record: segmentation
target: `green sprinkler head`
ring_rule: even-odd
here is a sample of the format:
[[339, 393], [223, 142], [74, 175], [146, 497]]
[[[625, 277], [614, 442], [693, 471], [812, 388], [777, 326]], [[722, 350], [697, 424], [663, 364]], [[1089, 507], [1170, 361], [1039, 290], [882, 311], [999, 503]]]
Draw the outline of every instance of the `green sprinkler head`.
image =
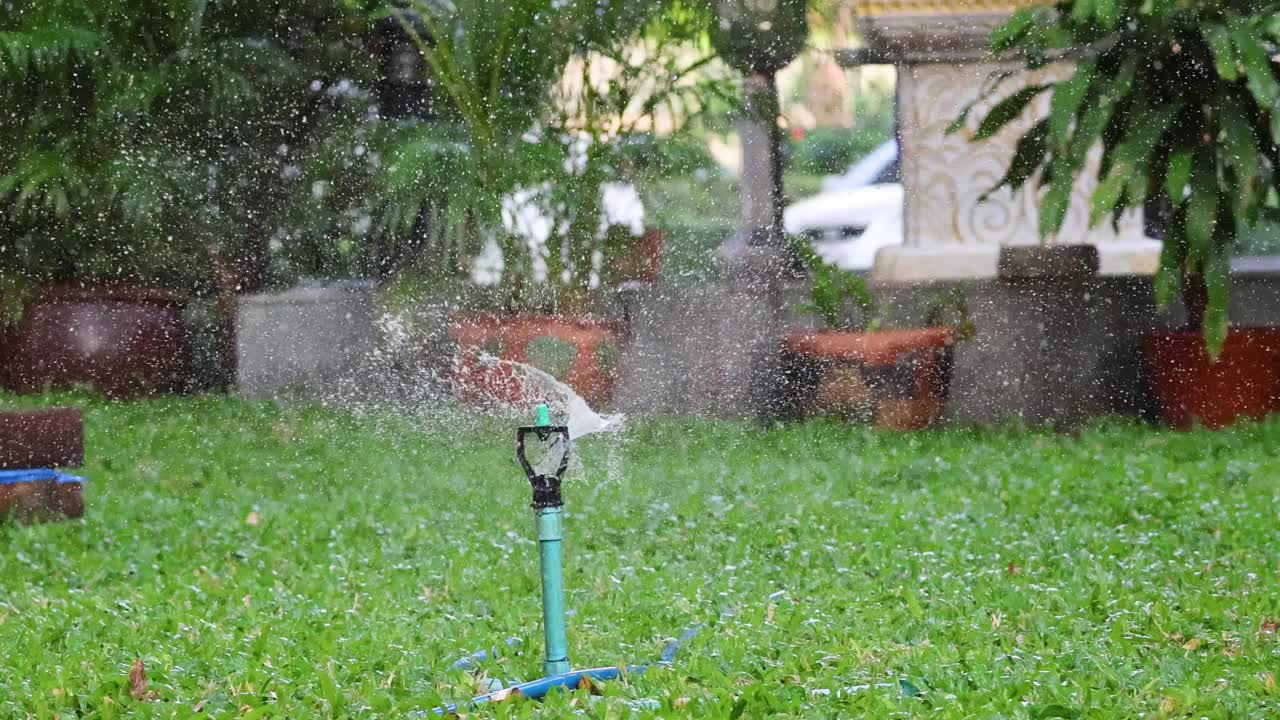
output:
[[[518, 427], [517, 432], [516, 455], [531, 484], [533, 492], [532, 507], [537, 508], [561, 507], [563, 504], [560, 487], [562, 478], [568, 467], [570, 451], [568, 426], [551, 426], [549, 409], [545, 403], [540, 403], [536, 409], [535, 425]], [[532, 435], [548, 451], [543, 455], [548, 457], [558, 444], [561, 454], [554, 472], [544, 472], [537, 468], [530, 462], [527, 452], [527, 438]]]

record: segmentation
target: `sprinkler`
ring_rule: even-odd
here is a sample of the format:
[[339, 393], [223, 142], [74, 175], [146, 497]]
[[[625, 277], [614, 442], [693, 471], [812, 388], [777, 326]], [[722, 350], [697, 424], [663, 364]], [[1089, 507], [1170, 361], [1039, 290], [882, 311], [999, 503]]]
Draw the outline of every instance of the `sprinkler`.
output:
[[[543, 609], [543, 625], [545, 650], [544, 675], [550, 677], [570, 672], [565, 624], [561, 545], [563, 537], [561, 481], [569, 463], [570, 451], [568, 426], [551, 426], [548, 406], [544, 403], [537, 406], [535, 425], [517, 428], [517, 457], [531, 485], [540, 553]], [[561, 450], [560, 459], [553, 473], [539, 472], [528, 459], [525, 440], [532, 434], [550, 450], [558, 443]]]
[[[472, 698], [467, 707], [518, 698], [540, 699], [553, 689], [591, 688], [593, 683], [614, 680], [624, 673], [637, 674], [645, 671], [649, 665], [631, 665], [572, 670], [568, 655], [565, 616], [562, 562], [563, 516], [562, 480], [570, 462], [571, 440], [567, 425], [552, 425], [548, 405], [542, 403], [536, 406], [535, 424], [518, 428], [516, 434], [516, 456], [532, 488], [532, 503], [537, 527], [542, 588], [544, 652], [544, 677]], [[669, 666], [680, 646], [695, 634], [697, 627], [688, 630], [664, 649], [657, 664]], [[475, 662], [485, 660], [497, 651], [476, 651], [454, 667], [474, 667]], [[545, 451], [541, 458], [529, 459], [530, 438], [534, 438]], [[457, 714], [458, 705], [434, 708], [435, 715]], [[637, 701], [649, 708], [653, 701]], [[554, 451], [560, 452], [558, 460], [553, 457]], [[554, 467], [541, 468], [544, 463]]]

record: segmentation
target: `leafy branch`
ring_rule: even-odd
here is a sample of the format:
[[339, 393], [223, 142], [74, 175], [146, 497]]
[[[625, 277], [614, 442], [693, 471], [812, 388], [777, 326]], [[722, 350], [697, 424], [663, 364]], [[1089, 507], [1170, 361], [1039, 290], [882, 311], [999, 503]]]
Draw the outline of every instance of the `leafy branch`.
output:
[[[1072, 191], [1092, 147], [1102, 146], [1090, 207], [1091, 226], [1109, 217], [1114, 225], [1126, 211], [1166, 207], [1170, 209], [1156, 286], [1162, 306], [1180, 292], [1188, 309], [1189, 325], [1202, 330], [1211, 354], [1219, 353], [1229, 328], [1230, 251], [1241, 231], [1276, 213], [1280, 190], [1280, 66], [1273, 59], [1280, 50], [1280, 2], [1235, 0], [1059, 0], [1052, 6], [1021, 9], [991, 35], [991, 48], [996, 54], [1019, 57], [1031, 70], [1066, 57], [1080, 58], [1074, 72], [1064, 80], [1020, 89], [995, 105], [978, 123], [975, 141], [987, 140], [1023, 114], [1036, 95], [1051, 91], [1050, 113], [1020, 136], [1009, 166], [997, 188], [1024, 189], [1035, 177], [1044, 190], [1039, 231], [1046, 238], [1061, 230]], [[947, 131], [955, 132], [967, 124], [972, 104]]]

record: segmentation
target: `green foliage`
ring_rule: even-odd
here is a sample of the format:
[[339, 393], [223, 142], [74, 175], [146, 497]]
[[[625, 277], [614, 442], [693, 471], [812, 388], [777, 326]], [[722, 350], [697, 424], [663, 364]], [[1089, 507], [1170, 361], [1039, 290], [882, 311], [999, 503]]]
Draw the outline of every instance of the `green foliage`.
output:
[[[504, 202], [519, 192], [549, 220], [552, 231], [545, 247], [532, 250], [545, 265], [551, 292], [583, 292], [591, 285], [594, 253], [611, 250], [600, 225], [601, 184], [613, 179], [625, 153], [613, 143], [660, 114], [680, 122], [700, 112], [706, 97], [727, 95], [723, 84], [704, 72], [713, 58], [705, 41], [705, 11], [668, 0], [601, 4], [592, 0], [461, 0], [449, 4], [420, 1], [390, 12], [411, 34], [448, 109], [446, 122], [404, 130], [389, 155], [388, 178], [390, 225], [401, 227], [426, 213], [448, 212], [453, 230], [445, 240], [458, 257], [472, 257], [490, 237], [498, 242], [504, 258], [503, 282], [533, 294], [535, 258], [526, 242], [503, 230]], [[443, 132], [460, 159], [443, 165], [415, 160], [439, 152]], [[610, 81], [599, 81], [600, 68], [606, 71]], [[444, 273], [458, 270], [444, 263]]]
[[562, 381], [567, 378], [578, 350], [573, 344], [552, 336], [540, 336], [531, 339], [526, 347], [526, 352], [530, 364], [546, 372], [557, 379]]
[[[885, 433], [842, 423], [814, 422], [765, 431], [745, 423], [636, 419], [623, 435], [584, 438], [566, 483], [565, 563], [570, 656], [579, 667], [650, 661], [687, 626], [704, 625], [672, 664], [589, 691], [483, 709], [475, 717], [800, 718], [873, 717], [1004, 718], [1275, 717], [1280, 711], [1275, 674], [1275, 477], [1280, 474], [1280, 421], [1241, 425], [1228, 432], [1174, 432], [1133, 424], [1105, 424], [1070, 435], [1012, 429]], [[0, 578], [0, 717], [399, 718], [474, 694], [477, 678], [449, 666], [467, 653], [497, 645], [500, 657], [481, 666], [489, 679], [535, 678], [542, 672], [538, 563], [528, 487], [514, 461], [509, 425], [467, 417], [419, 417], [206, 398], [113, 403], [63, 395], [39, 401], [84, 408], [88, 446], [86, 520], [29, 527], [0, 525]], [[154, 700], [131, 699], [126, 675], [134, 659], [143, 658]], [[659, 710], [632, 710], [625, 704], [646, 697], [663, 703]]]
[[855, 305], [865, 320], [873, 311], [873, 301], [864, 279], [861, 275], [844, 270], [826, 262], [818, 255], [809, 241], [803, 237], [795, 236], [790, 239], [791, 250], [800, 260], [810, 274], [811, 285], [809, 302], [800, 306], [799, 310], [816, 315], [830, 328], [836, 330], [855, 329], [849, 319], [850, 304]]
[[798, 56], [808, 39], [809, 0], [774, 0], [762, 3], [748, 0], [715, 3], [716, 21], [711, 28], [711, 39], [720, 55], [735, 69], [743, 73], [773, 73], [782, 69]]
[[[875, 301], [862, 274], [844, 270], [826, 262], [818, 255], [809, 240], [801, 236], [792, 236], [790, 240], [791, 250], [810, 275], [810, 301], [796, 306], [798, 311], [814, 315], [821, 319], [827, 327], [834, 330], [879, 329], [892, 320]], [[951, 330], [956, 341], [963, 341], [972, 337], [976, 330], [967, 303], [966, 287], [953, 286], [949, 288], [928, 291], [924, 296], [923, 321], [927, 327], [945, 327]], [[849, 313], [853, 309], [857, 310], [856, 316]]]
[[686, 136], [655, 136], [651, 134], [641, 134], [619, 140], [618, 156], [629, 164], [635, 172], [651, 178], [687, 178], [693, 176], [707, 177], [720, 172], [720, 166], [711, 154], [704, 140]]
[[788, 170], [819, 174], [834, 174], [845, 171], [858, 150], [858, 142], [854, 134], [846, 128], [817, 128], [807, 132], [798, 140], [790, 139], [786, 144], [786, 166]]
[[[1156, 286], [1162, 304], [1183, 289], [1192, 322], [1201, 325], [1210, 351], [1217, 354], [1227, 333], [1230, 289], [1229, 256], [1237, 239], [1277, 213], [1276, 191], [1280, 186], [1280, 67], [1274, 59], [1280, 51], [1280, 3], [1273, 0], [1059, 0], [1053, 6], [1021, 9], [991, 36], [994, 52], [1018, 55], [1033, 69], [1065, 56], [1080, 60], [1072, 78], [1017, 91], [996, 105], [979, 123], [974, 139], [988, 138], [1021, 114], [1028, 102], [1045, 89], [1052, 92], [1049, 117], [1023, 134], [1002, 185], [1020, 189], [1037, 171], [1046, 190], [1041, 207], [1041, 234], [1048, 237], [1060, 230], [1072, 190], [1090, 149], [1100, 142], [1103, 152], [1091, 205], [1090, 222], [1117, 221], [1127, 209], [1172, 207]], [[968, 110], [949, 131], [959, 131], [967, 121]]]
[[360, 79], [366, 57], [344, 42], [358, 36], [357, 3], [232, 0], [218, 3], [153, 0], [105, 0], [89, 3], [66, 0], [17, 0], [0, 17], [0, 102], [7, 110], [0, 112], [0, 257], [0, 270], [34, 283], [51, 279], [151, 282], [189, 290], [212, 284], [213, 278], [266, 242], [286, 194], [279, 179], [284, 168], [306, 153], [319, 119], [336, 101], [308, 88], [313, 79], [340, 76]]
[[851, 128], [825, 127], [806, 131], [799, 140], [784, 138], [787, 171], [823, 175], [843, 173], [851, 165], [893, 138], [895, 131], [895, 103], [893, 89], [870, 85], [859, 95]]
[[614, 377], [622, 369], [622, 348], [617, 344], [612, 342], [604, 341], [597, 346], [595, 354], [595, 360], [603, 375], [607, 377]]

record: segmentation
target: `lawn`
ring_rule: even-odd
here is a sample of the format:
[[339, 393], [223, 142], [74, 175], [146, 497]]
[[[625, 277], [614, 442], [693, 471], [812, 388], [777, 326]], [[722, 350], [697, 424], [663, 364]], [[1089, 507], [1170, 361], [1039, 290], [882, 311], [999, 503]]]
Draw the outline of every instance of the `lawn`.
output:
[[[639, 421], [620, 436], [585, 439], [567, 489], [566, 566], [571, 656], [579, 667], [648, 660], [688, 626], [705, 625], [672, 665], [606, 687], [600, 699], [577, 694], [486, 708], [479, 715], [506, 717], [844, 717], [1015, 718], [1262, 717], [1280, 714], [1280, 646], [1272, 619], [1280, 616], [1279, 421], [1220, 433], [1180, 434], [1127, 425], [1102, 425], [1073, 437], [1023, 430], [883, 434], [852, 426], [815, 423], [765, 431], [737, 423]], [[456, 658], [514, 636], [524, 641], [483, 667], [492, 678], [532, 680], [541, 668], [537, 563], [527, 485], [518, 473], [506, 425], [342, 412], [209, 398], [118, 404], [61, 396], [86, 408], [90, 484], [86, 521], [0, 529], [0, 717], [158, 717], [389, 718], [470, 696], [484, 680], [450, 668]], [[131, 699], [128, 670], [139, 657], [147, 665], [149, 700]]]

